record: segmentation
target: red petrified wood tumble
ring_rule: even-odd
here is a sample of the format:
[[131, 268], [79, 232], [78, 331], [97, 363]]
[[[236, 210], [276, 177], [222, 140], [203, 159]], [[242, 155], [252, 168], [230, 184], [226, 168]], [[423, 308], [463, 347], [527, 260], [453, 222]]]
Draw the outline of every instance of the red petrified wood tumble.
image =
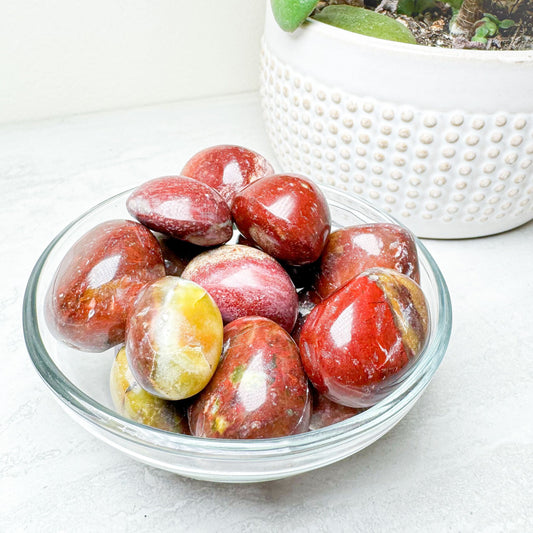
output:
[[296, 345], [287, 332], [274, 322], [262, 317], [243, 317], [227, 325], [224, 330], [224, 348], [220, 364], [213, 378], [189, 409], [189, 421], [192, 435], [215, 438], [244, 439], [279, 437], [307, 431], [309, 426], [310, 410], [310, 395], [306, 377], [303, 370]]
[[116, 220], [103, 223], [92, 229], [79, 239], [67, 253], [59, 266], [46, 297], [46, 319], [51, 332], [59, 339], [78, 349], [91, 352], [100, 352], [124, 341], [127, 317], [137, 295], [144, 285], [165, 276], [165, 269], [159, 243], [149, 230], [137, 222], [122, 220]]
[[195, 282], [208, 291], [218, 305], [225, 323], [230, 322], [240, 317], [256, 315], [268, 318], [276, 322], [290, 333], [295, 323], [298, 310], [298, 297], [294, 286], [288, 274], [277, 261], [259, 249], [241, 245], [226, 245], [204, 253], [192, 260], [182, 273], [182, 277]]
[[274, 174], [274, 169], [262, 155], [243, 147], [234, 145], [218, 145], [203, 150], [193, 156], [184, 167], [181, 174], [201, 181], [217, 190], [226, 201], [231, 208], [235, 194], [250, 183], [268, 175]]
[[213, 189], [207, 185], [191, 178], [180, 176], [169, 176], [151, 180], [143, 184], [134, 191], [127, 200], [127, 208], [130, 214], [147, 227], [171, 237], [201, 246], [213, 246], [227, 242], [232, 236], [233, 230], [230, 210], [222, 197]]
[[348, 227], [337, 230], [330, 234], [321, 257], [319, 273], [315, 285], [315, 293], [323, 299], [327, 297], [350, 280], [362, 272], [370, 268], [378, 267], [394, 269], [410, 277], [419, 284], [420, 279], [417, 250], [413, 235], [406, 229], [394, 224], [382, 223], [375, 223]]
[[428, 332], [428, 313], [426, 301], [420, 287], [410, 278], [392, 269], [374, 268], [362, 273], [315, 307], [308, 316], [300, 334], [299, 344], [304, 368], [310, 380], [319, 393], [338, 403], [352, 407], [368, 407], [380, 399], [381, 387], [386, 386], [388, 377], [395, 376], [422, 351]]
[[315, 262], [320, 256], [330, 231], [331, 219], [326, 199], [318, 186], [306, 178], [295, 174], [279, 174], [266, 177], [250, 184], [236, 195], [232, 208], [232, 215], [239, 230], [245, 237], [250, 239], [271, 256], [277, 259], [293, 265], [300, 265]]

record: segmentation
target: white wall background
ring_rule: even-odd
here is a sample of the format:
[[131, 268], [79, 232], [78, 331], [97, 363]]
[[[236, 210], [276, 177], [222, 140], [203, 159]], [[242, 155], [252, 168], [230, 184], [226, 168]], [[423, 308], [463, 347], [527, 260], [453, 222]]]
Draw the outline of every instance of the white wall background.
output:
[[265, 0], [0, 0], [0, 123], [125, 107], [183, 99], [253, 90], [257, 88], [259, 72], [258, 64], [259, 42], [262, 31]]

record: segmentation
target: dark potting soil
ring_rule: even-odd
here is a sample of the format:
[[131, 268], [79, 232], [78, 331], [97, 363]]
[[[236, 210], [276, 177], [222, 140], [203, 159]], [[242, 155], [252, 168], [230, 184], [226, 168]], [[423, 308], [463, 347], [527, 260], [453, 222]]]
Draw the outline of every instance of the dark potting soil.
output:
[[[487, 43], [473, 42], [463, 36], [455, 36], [450, 33], [450, 25], [452, 21], [453, 9], [446, 3], [437, 2], [435, 7], [427, 10], [415, 16], [409, 16], [391, 12], [386, 9], [379, 11], [384, 14], [397, 20], [409, 28], [420, 45], [447, 48], [493, 50], [533, 50], [533, 0], [520, 1], [514, 0], [517, 7], [513, 10], [513, 0], [499, 0], [492, 3], [491, 13], [501, 20], [509, 18], [515, 21], [515, 25], [507, 29], [501, 29], [499, 35], [488, 39]], [[317, 7], [317, 11], [330, 4], [346, 4], [374, 9], [381, 3], [375, 0], [366, 0], [363, 6], [363, 0], [323, 0]]]

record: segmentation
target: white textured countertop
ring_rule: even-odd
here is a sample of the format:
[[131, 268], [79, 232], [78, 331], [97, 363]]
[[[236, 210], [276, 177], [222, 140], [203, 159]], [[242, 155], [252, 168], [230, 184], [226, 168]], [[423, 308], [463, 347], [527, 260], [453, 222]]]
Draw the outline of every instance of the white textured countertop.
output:
[[21, 311], [23, 294], [31, 269], [47, 243], [71, 220], [100, 201], [151, 178], [179, 171], [187, 159], [200, 148], [219, 143], [243, 144], [275, 161], [263, 130], [257, 94], [237, 96], [0, 127], [0, 215], [1, 225], [0, 356], [2, 360], [2, 399], [0, 403], [0, 531], [94, 532], [99, 531], [404, 531], [408, 532], [533, 531], [533, 222], [506, 234], [474, 240], [424, 241], [442, 269], [449, 286], [454, 310], [454, 325], [449, 349], [437, 374], [417, 405], [390, 433], [355, 456], [325, 468], [285, 480], [251, 485], [223, 485], [191, 480], [137, 463], [90, 435], [70, 419], [58, 405], [32, 367], [22, 336]]

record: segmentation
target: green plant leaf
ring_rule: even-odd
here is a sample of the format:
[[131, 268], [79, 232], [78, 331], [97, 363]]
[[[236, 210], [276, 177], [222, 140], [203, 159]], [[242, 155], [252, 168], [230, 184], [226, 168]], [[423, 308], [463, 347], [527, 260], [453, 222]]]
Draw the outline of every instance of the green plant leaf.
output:
[[345, 5], [330, 5], [315, 15], [314, 18], [319, 21], [342, 29], [369, 36], [393, 41], [414, 44], [418, 44], [412, 33], [404, 26], [400, 22], [381, 14], [362, 8]]
[[449, 27], [451, 28], [455, 26], [455, 22], [459, 13], [459, 9], [453, 8], [452, 6], [452, 15], [449, 23]]
[[474, 37], [484, 38], [488, 36], [489, 34], [489, 28], [485, 25], [478, 27], [476, 30]]
[[400, 14], [411, 16], [415, 16], [424, 11], [428, 9], [432, 8], [436, 6], [436, 0], [399, 0], [397, 11]]
[[502, 29], [508, 29], [514, 26], [515, 26], [515, 21], [514, 21], [510, 19], [505, 19], [500, 22], [499, 27]]
[[416, 0], [399, 0], [397, 8], [397, 12], [404, 15], [411, 16], [415, 13], [416, 5]]
[[284, 31], [291, 32], [295, 31], [305, 20], [312, 12], [315, 8], [319, 1], [320, 0], [271, 0], [271, 6], [274, 17], [278, 24]]
[[487, 27], [488, 35], [490, 36], [494, 36], [499, 32], [499, 28], [498, 25], [492, 22], [486, 22], [484, 26], [486, 29]]
[[491, 22], [497, 25], [499, 25], [500, 22], [498, 18], [490, 13], [484, 13], [484, 17], [481, 20], [488, 22]]
[[487, 26], [488, 22], [485, 22], [485, 23], [477, 28], [474, 35], [471, 39], [472, 42], [479, 42], [485, 44], [488, 42], [487, 38], [489, 35], [489, 29]]

